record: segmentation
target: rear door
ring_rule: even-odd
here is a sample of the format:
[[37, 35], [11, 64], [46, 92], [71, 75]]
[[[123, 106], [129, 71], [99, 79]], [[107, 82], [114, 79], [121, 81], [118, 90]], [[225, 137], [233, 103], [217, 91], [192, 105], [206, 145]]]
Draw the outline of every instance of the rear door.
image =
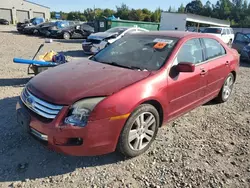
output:
[[232, 45], [232, 47], [238, 51], [240, 54], [241, 52], [244, 47], [245, 46], [249, 44], [250, 40], [250, 38], [246, 35], [240, 32], [236, 33], [234, 41]]
[[223, 46], [220, 42], [215, 39], [209, 38], [204, 38], [202, 39], [205, 49], [205, 57], [206, 61], [208, 64], [208, 81], [206, 89], [206, 98], [209, 98], [214, 96], [218, 94], [223, 84], [225, 79], [230, 72], [230, 66], [229, 68], [230, 63], [230, 59], [226, 52], [225, 48]]
[[[168, 81], [168, 89], [167, 93], [169, 102], [168, 113], [169, 117], [167, 118], [171, 119], [194, 108], [200, 104], [205, 95], [205, 91], [207, 80], [208, 64], [204, 62], [204, 55], [200, 40], [198, 39], [193, 39], [189, 40], [182, 45], [174, 60], [169, 76]], [[180, 73], [174, 71], [174, 66], [181, 62], [187, 62], [195, 64], [195, 71], [186, 73], [182, 72]]]

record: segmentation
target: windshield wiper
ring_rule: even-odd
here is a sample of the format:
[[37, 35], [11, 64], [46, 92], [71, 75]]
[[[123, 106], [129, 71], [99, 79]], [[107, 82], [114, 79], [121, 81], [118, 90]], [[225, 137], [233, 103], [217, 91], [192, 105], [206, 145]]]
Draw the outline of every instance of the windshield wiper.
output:
[[144, 71], [142, 70], [146, 70], [148, 69], [144, 69], [136, 66], [128, 66], [119, 64], [115, 62], [108, 62], [98, 61], [101, 63], [107, 64], [119, 67], [130, 69], [137, 70], [139, 70]]

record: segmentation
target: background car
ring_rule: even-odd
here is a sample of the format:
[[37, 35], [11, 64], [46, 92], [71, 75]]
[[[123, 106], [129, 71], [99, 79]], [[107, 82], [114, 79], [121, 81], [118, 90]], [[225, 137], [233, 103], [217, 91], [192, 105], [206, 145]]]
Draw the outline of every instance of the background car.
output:
[[234, 32], [232, 28], [226, 27], [209, 27], [204, 29], [203, 33], [208, 33], [214, 35], [218, 37], [225, 43], [229, 45], [233, 45], [232, 44], [234, 40]]
[[49, 37], [51, 33], [52, 30], [55, 30], [53, 31], [68, 27], [70, 26], [70, 22], [68, 21], [57, 21], [55, 22], [51, 22], [50, 24], [43, 26], [39, 29], [39, 33], [44, 36]]
[[148, 30], [142, 28], [136, 27], [114, 27], [104, 32], [100, 32], [92, 34], [82, 43], [82, 46], [84, 53], [89, 54], [94, 54], [96, 53], [108, 45], [114, 42], [124, 36], [133, 33], [144, 32], [148, 32]]
[[67, 40], [71, 38], [86, 38], [92, 33], [94, 33], [94, 28], [90, 26], [87, 24], [83, 24], [79, 25], [75, 25], [61, 29], [53, 30], [50, 31], [50, 36], [53, 37], [67, 39]]
[[50, 22], [43, 22], [45, 23], [41, 23], [37, 25], [26, 26], [23, 30], [23, 33], [26, 34], [31, 34], [38, 35], [40, 34], [40, 30], [42, 27], [51, 26], [54, 24]]
[[18, 22], [16, 27], [17, 27], [18, 32], [22, 33], [23, 32], [25, 27], [35, 25], [35, 26], [44, 22], [45, 22], [44, 18], [42, 18], [35, 17], [35, 18], [30, 19], [32, 20], [26, 20], [23, 22]]
[[5, 25], [9, 25], [9, 21], [5, 19], [0, 19], [0, 24]]
[[246, 33], [246, 34], [239, 32], [237, 34], [236, 32], [234, 43], [233, 41], [232, 47], [238, 51], [240, 55], [240, 58], [243, 60], [250, 62], [250, 33]]

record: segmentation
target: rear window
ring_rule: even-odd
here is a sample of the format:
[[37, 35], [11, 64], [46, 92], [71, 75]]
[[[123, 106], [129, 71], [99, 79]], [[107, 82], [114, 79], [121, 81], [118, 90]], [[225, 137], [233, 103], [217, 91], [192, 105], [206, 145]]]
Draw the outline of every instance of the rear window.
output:
[[204, 33], [211, 33], [220, 34], [222, 30], [221, 28], [206, 28], [204, 31]]
[[118, 40], [114, 43], [108, 46], [101, 51], [92, 58], [95, 61], [109, 64], [114, 63], [121, 66], [133, 68], [131, 67], [137, 67], [143, 70], [145, 69], [151, 71], [160, 69], [164, 64], [174, 48], [176, 43], [179, 39], [170, 37], [162, 36], [155, 36], [133, 35], [128, 35]]

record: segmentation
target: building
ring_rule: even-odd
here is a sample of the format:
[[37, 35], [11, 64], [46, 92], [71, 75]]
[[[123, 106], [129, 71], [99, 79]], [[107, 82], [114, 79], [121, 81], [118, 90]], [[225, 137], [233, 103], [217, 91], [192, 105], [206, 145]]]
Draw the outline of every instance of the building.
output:
[[42, 17], [49, 21], [50, 17], [50, 8], [45, 6], [41, 5], [25, 0], [0, 0], [0, 19], [2, 18], [7, 20], [11, 22], [10, 23], [16, 24], [17, 22], [21, 22], [25, 20], [26, 19], [31, 19], [35, 17]]
[[222, 20], [214, 18], [197, 15], [187, 13], [187, 14], [180, 13], [176, 13], [162, 12], [161, 16], [160, 29], [161, 30], [177, 30], [184, 31], [188, 28], [186, 28], [187, 22], [197, 23], [197, 29], [199, 29], [199, 25], [202, 24], [210, 25], [211, 26], [230, 27], [230, 22], [225, 20]]

